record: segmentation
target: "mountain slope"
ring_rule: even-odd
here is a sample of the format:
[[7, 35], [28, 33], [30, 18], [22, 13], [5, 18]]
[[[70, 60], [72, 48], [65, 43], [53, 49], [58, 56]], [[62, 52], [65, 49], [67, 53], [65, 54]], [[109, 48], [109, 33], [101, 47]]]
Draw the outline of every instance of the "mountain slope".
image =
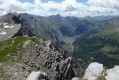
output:
[[86, 63], [82, 65], [89, 64], [91, 62], [96, 61], [102, 63], [108, 68], [115, 66], [113, 65], [118, 65], [119, 63], [119, 37], [118, 39], [119, 35], [118, 36], [119, 32], [118, 27], [119, 25], [118, 18], [112, 18], [112, 19], [104, 21], [103, 24], [106, 26], [90, 31], [92, 32], [88, 32], [88, 34], [85, 34], [75, 40], [74, 43], [73, 43], [75, 47], [74, 50], [73, 56], [75, 56], [79, 62], [86, 62]]
[[[119, 63], [115, 61], [118, 61], [118, 45], [119, 37], [118, 39], [119, 28], [118, 30], [119, 22], [119, 17], [117, 16], [109, 16], [105, 17], [101, 16], [97, 17], [90, 17], [90, 16], [82, 18], [72, 17], [63, 17], [60, 15], [55, 15], [46, 17], [31, 15], [26, 13], [20, 14], [15, 14], [17, 13], [10, 14], [10, 13], [0, 17], [0, 24], [1, 22], [0, 29], [0, 41], [2, 41], [13, 37], [22, 36], [35, 36], [40, 39], [40, 38], [45, 39], [49, 39], [56, 43], [65, 50], [66, 54], [71, 55], [75, 58], [85, 66], [89, 64], [90, 62], [94, 61], [98, 61], [102, 63], [106, 66], [108, 67], [112, 67], [114, 65]], [[113, 62], [109, 63], [111, 60]], [[106, 63], [104, 62], [108, 62], [108, 63]]]

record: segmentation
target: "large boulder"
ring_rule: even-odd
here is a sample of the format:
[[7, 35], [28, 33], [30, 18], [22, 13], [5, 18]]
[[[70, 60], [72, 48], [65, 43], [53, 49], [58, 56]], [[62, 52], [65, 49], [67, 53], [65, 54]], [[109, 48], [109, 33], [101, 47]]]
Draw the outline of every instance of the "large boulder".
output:
[[91, 63], [88, 67], [85, 72], [84, 79], [91, 80], [96, 80], [99, 76], [103, 75], [104, 70], [103, 66], [104, 65], [96, 62], [92, 62], [94, 63]]
[[106, 80], [119, 80], [119, 66], [115, 66], [114, 68], [110, 69], [109, 68], [106, 72], [107, 76], [106, 77], [105, 76]]
[[31, 73], [28, 77], [27, 80], [48, 80], [48, 77], [46, 73], [38, 71], [39, 72], [34, 71], [32, 72]]

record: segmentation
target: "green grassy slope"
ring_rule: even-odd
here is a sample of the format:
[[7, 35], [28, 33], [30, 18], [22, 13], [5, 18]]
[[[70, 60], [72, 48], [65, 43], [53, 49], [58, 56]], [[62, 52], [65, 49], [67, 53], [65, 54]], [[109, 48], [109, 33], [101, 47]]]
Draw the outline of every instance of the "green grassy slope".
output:
[[33, 41], [31, 42], [36, 42], [38, 41], [34, 38], [22, 37], [15, 37], [17, 38], [13, 38], [2, 42], [0, 42], [0, 62], [9, 61], [18, 61], [20, 58], [22, 54], [21, 50], [22, 50], [24, 42], [28, 40]]
[[119, 64], [119, 28], [118, 26], [119, 24], [110, 24], [112, 25], [108, 25], [102, 28], [97, 29], [99, 30], [92, 31], [96, 33], [93, 33], [89, 32], [89, 33], [82, 36], [76, 39], [74, 43], [73, 42], [74, 46], [74, 49], [73, 56], [77, 58], [78, 61], [82, 63], [82, 65], [85, 65], [95, 61], [102, 63], [107, 67], [109, 68]]

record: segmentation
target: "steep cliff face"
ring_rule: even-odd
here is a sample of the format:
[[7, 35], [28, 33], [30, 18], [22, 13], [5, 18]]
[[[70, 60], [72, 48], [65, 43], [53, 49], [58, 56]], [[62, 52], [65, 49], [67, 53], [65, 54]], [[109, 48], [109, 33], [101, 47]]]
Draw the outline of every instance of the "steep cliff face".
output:
[[47, 17], [39, 16], [31, 15], [26, 13], [22, 14], [12, 13], [14, 14], [8, 13], [10, 14], [7, 14], [3, 16], [0, 17], [0, 22], [2, 23], [15, 24], [19, 24], [21, 25], [20, 28], [14, 36], [21, 36], [25, 35], [32, 36], [37, 36], [39, 38], [51, 39], [56, 42], [61, 41], [63, 40], [63, 36], [72, 36], [73, 32], [72, 33], [73, 29], [72, 25], [67, 22], [66, 21], [64, 18], [64, 17], [56, 15], [57, 16], [51, 16]]
[[[32, 71], [41, 71], [45, 72], [48, 76], [48, 80], [70, 80], [74, 77], [79, 76], [80, 74], [79, 68], [77, 66], [74, 62], [72, 58], [70, 57], [65, 56], [62, 49], [55, 45], [50, 41], [44, 41], [41, 39], [32, 38], [24, 37], [18, 37], [16, 38], [10, 39], [10, 41], [8, 40], [0, 43], [0, 44], [4, 43], [5, 46], [0, 46], [1, 50], [2, 48], [0, 55], [1, 57], [3, 54], [2, 55], [3, 51], [5, 54], [4, 55], [1, 60], [0, 67], [0, 74], [1, 78], [0, 80], [5, 80], [3, 79], [10, 80], [26, 80], [28, 76], [29, 76]], [[12, 47], [17, 47], [16, 50], [10, 53], [9, 52], [4, 52], [4, 48], [5, 49], [11, 49], [12, 51]], [[11, 44], [11, 46], [9, 45], [7, 44]], [[13, 49], [15, 50], [15, 48]], [[6, 76], [8, 77], [5, 77]]]

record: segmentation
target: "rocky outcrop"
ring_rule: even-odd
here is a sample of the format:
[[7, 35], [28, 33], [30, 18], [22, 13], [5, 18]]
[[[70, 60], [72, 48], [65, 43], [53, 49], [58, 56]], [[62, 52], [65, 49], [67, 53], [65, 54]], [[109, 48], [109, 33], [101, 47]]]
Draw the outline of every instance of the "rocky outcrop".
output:
[[74, 69], [73, 71], [73, 66], [72, 61], [73, 61], [71, 57], [69, 57], [65, 60], [62, 60], [59, 64], [59, 66], [57, 66], [57, 71], [58, 73], [56, 75], [56, 80], [70, 80], [74, 77], [76, 76]]
[[[75, 72], [73, 71], [73, 67], [71, 63], [72, 62], [72, 58], [70, 57], [67, 58], [67, 59], [63, 61], [63, 60], [58, 64], [57, 62], [57, 64], [53, 66], [51, 65], [49, 63], [49, 65], [45, 65], [45, 67], [49, 68], [50, 70], [49, 66], [50, 65], [50, 67], [51, 67], [52, 69], [53, 67], [56, 72], [56, 74], [54, 74], [54, 79], [51, 80], [72, 80], [73, 77], [75, 77]], [[45, 80], [49, 80], [47, 74], [42, 72], [33, 72], [35, 71], [31, 72], [28, 78], [26, 79], [29, 80], [39, 80], [44, 79]], [[52, 73], [51, 71], [50, 73]]]
[[78, 74], [79, 76], [79, 72], [80, 72], [78, 68], [71, 57], [66, 57], [63, 53], [62, 49], [59, 48], [53, 45], [52, 45], [51, 41], [40, 41], [40, 45], [33, 45], [29, 47], [29, 45], [26, 46], [25, 55], [24, 53], [22, 60], [23, 58], [23, 62], [25, 62], [25, 64], [37, 70], [45, 70], [45, 71], [49, 76], [49, 80], [71, 80], [72, 78], [77, 76]]
[[[49, 43], [44, 43], [42, 44], [46, 47], [44, 47], [45, 53], [42, 53], [36, 56], [39, 57], [41, 59], [43, 59], [43, 55], [44, 56], [46, 56], [44, 59], [45, 60], [39, 60], [41, 61], [45, 61], [40, 63], [44, 63], [40, 65], [43, 65], [43, 67], [49, 70], [51, 70], [52, 73], [50, 73], [50, 79], [53, 80], [70, 80], [74, 77], [76, 76], [75, 71], [73, 68], [75, 68], [73, 61], [74, 60], [70, 57], [66, 58], [67, 57], [62, 54], [60, 54], [58, 50], [60, 50], [58, 48], [56, 49], [52, 47], [52, 49], [49, 48], [50, 44], [49, 46]], [[47, 42], [46, 40], [45, 42]], [[41, 52], [40, 50], [39, 52]]]
[[104, 65], [96, 62], [92, 62], [94, 63], [91, 63], [88, 67], [85, 72], [84, 79], [93, 80], [97, 80], [98, 77], [102, 75], [103, 75], [104, 70], [103, 66]]
[[109, 68], [106, 72], [107, 76], [106, 77], [105, 76], [106, 80], [119, 80], [119, 66], [115, 66], [114, 68], [110, 69]]

